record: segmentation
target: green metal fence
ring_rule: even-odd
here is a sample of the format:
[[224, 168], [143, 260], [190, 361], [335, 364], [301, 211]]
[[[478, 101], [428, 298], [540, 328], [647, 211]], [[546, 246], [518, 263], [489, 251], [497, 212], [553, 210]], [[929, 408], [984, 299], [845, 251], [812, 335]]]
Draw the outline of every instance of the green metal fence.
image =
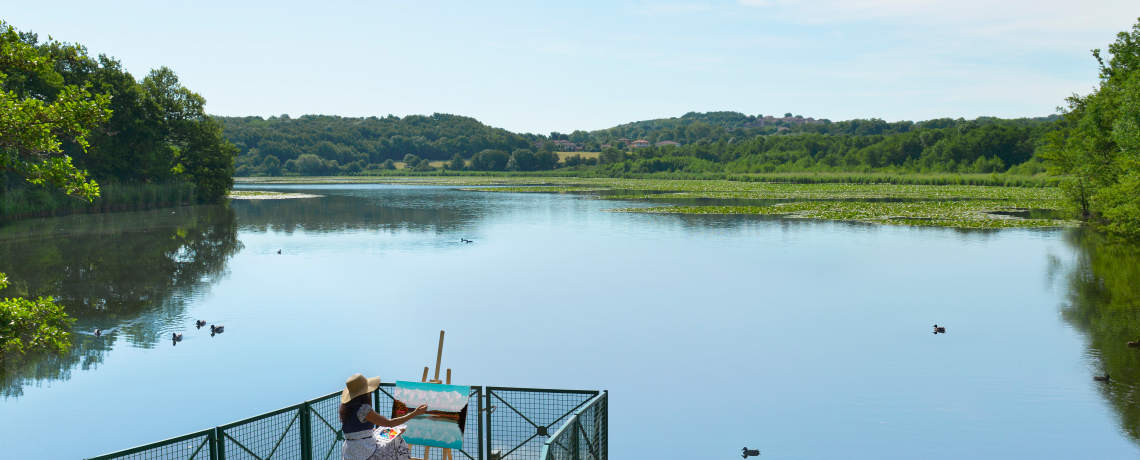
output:
[[173, 438], [105, 455], [90, 460], [98, 460], [122, 459], [129, 460], [164, 460], [168, 459], [187, 460], [215, 460], [216, 432], [214, 428]]
[[608, 460], [608, 420], [607, 393], [603, 392], [581, 408], [552, 435], [545, 441], [539, 459], [544, 460]]
[[[340, 460], [343, 437], [338, 411], [340, 402], [338, 391], [300, 404], [199, 432], [92, 458], [94, 460]], [[545, 458], [543, 442], [577, 415], [600, 394], [595, 391], [556, 390], [486, 387], [472, 386], [466, 420], [463, 449], [452, 452], [454, 460], [537, 460]], [[394, 384], [384, 382], [373, 395], [373, 406], [377, 412], [387, 415], [392, 411]], [[439, 460], [443, 449], [431, 449], [430, 460]], [[418, 446], [412, 449], [413, 457], [423, 458], [423, 448]], [[606, 459], [597, 456], [580, 458]], [[604, 405], [601, 414], [604, 423]]]
[[562, 426], [579, 409], [599, 395], [597, 391], [536, 389], [517, 388], [487, 387], [487, 405], [489, 409], [486, 422], [486, 431], [489, 460], [528, 460], [539, 459], [545, 441]]

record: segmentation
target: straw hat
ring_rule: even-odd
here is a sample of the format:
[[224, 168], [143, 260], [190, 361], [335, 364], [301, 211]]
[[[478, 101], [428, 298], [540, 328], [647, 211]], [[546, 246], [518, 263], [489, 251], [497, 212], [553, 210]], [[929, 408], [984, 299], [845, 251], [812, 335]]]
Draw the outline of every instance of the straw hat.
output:
[[346, 389], [342, 391], [341, 400], [342, 404], [347, 403], [352, 399], [361, 395], [375, 391], [379, 386], [382, 378], [378, 376], [371, 378], [365, 378], [362, 374], [358, 373], [353, 375], [346, 380]]

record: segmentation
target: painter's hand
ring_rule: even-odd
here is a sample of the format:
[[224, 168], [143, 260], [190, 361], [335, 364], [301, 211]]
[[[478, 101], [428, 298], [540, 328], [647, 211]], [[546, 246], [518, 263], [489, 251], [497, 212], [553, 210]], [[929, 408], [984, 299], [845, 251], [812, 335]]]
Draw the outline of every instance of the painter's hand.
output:
[[415, 409], [413, 413], [416, 415], [421, 415], [426, 413], [427, 411], [427, 405], [420, 405]]

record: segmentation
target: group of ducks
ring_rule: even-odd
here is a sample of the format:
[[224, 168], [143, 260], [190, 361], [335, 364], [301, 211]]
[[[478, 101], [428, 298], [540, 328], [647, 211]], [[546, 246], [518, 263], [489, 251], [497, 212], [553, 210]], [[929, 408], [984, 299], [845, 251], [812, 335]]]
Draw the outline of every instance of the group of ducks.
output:
[[[224, 325], [210, 325], [211, 337], [217, 334], [220, 334], [224, 332]], [[173, 345], [176, 345], [183, 340], [183, 333], [172, 333], [172, 339]], [[200, 329], [207, 324], [205, 320], [196, 320], [195, 323], [196, 328]], [[93, 336], [97, 337], [101, 337], [104, 331], [97, 328], [92, 333]]]
[[[224, 325], [210, 325], [211, 337], [217, 334], [220, 334], [224, 332]], [[172, 333], [172, 341], [175, 346], [183, 340], [183, 333]], [[196, 320], [195, 323], [196, 328], [200, 329], [207, 324], [205, 320]]]

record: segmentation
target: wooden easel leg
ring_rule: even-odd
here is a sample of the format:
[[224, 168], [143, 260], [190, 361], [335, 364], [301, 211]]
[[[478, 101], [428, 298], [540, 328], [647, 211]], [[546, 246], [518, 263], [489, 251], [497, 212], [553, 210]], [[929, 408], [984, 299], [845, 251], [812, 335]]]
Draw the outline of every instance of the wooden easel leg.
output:
[[[434, 378], [428, 381], [429, 367], [425, 367], [422, 375], [421, 382], [426, 383], [443, 383], [439, 378], [440, 368], [444, 338], [444, 331], [441, 331], [440, 335]], [[452, 451], [450, 448], [441, 448], [441, 460], [453, 460]], [[411, 460], [430, 460], [430, 446], [422, 446], [425, 450], [422, 458], [411, 457]], [[446, 370], [446, 384], [451, 385], [451, 368]], [[409, 450], [414, 446], [409, 444]]]

